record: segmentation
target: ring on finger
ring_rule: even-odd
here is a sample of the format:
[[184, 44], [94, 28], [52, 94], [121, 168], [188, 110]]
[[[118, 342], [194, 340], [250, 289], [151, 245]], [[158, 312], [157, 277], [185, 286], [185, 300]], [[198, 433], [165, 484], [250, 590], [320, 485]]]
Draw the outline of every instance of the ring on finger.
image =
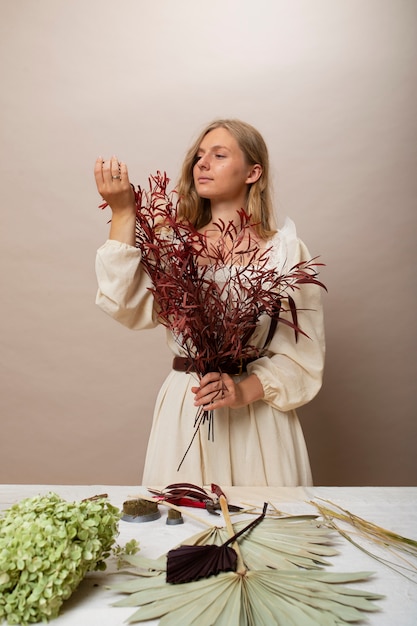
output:
[[112, 180], [121, 180], [121, 176], [120, 174], [118, 175], [112, 175]]

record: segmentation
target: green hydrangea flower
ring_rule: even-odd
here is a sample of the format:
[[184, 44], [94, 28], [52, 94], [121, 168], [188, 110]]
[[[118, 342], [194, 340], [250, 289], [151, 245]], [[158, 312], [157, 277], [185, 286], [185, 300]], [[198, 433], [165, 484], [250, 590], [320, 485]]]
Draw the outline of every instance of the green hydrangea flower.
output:
[[102, 496], [80, 502], [67, 502], [54, 493], [25, 499], [9, 508], [0, 519], [0, 621], [6, 620], [8, 624], [25, 624], [50, 620], [57, 617], [62, 604], [75, 590], [88, 571], [105, 568], [105, 559], [109, 556], [118, 533], [118, 524], [121, 514], [120, 510], [109, 503], [106, 497]]

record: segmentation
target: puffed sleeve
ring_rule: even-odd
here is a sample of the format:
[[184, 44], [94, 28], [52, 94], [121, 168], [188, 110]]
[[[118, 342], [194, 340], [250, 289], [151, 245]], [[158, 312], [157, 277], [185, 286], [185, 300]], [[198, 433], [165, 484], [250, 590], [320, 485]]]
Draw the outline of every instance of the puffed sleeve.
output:
[[113, 240], [109, 240], [98, 249], [96, 257], [96, 274], [98, 282], [98, 289], [96, 299], [96, 303], [103, 311], [128, 328], [137, 330], [154, 327], [159, 323], [154, 306], [154, 296], [148, 289], [153, 286], [151, 280], [141, 264], [141, 253], [139, 249], [124, 243]]
[[[296, 302], [299, 327], [309, 336], [307, 337], [299, 333], [297, 342], [293, 330], [285, 324], [279, 323], [269, 346], [269, 356], [262, 357], [249, 364], [247, 368], [249, 374], [256, 374], [264, 389], [264, 401], [281, 411], [285, 412], [306, 404], [317, 394], [321, 387], [323, 374], [325, 351], [324, 326], [321, 291], [320, 286], [305, 284], [291, 294]], [[295, 235], [295, 227], [290, 221], [280, 234], [280, 257], [285, 260], [278, 269], [283, 271], [301, 261], [309, 261], [311, 257], [307, 248]], [[291, 319], [290, 314], [284, 313], [285, 316]]]

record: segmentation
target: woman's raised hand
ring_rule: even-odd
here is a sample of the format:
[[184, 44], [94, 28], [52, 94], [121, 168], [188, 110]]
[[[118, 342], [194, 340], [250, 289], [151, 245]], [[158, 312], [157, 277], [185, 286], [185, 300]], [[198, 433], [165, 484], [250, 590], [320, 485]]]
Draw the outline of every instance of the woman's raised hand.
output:
[[118, 161], [117, 157], [113, 156], [110, 160], [104, 160], [100, 157], [96, 160], [94, 172], [97, 188], [99, 193], [112, 210], [113, 214], [126, 211], [134, 213], [135, 209], [134, 196], [133, 190], [130, 183], [126, 164]]
[[127, 167], [125, 163], [119, 163], [118, 158], [114, 156], [108, 160], [104, 160], [100, 157], [96, 160], [94, 172], [97, 188], [104, 201], [109, 205], [112, 211], [112, 215], [109, 238], [134, 246], [135, 246], [135, 234], [136, 210], [134, 192], [129, 180]]

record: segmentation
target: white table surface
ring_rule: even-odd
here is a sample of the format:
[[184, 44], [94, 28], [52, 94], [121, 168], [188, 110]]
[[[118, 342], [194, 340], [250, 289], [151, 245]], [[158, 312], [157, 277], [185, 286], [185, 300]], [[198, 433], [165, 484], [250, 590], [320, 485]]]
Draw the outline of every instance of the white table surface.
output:
[[[355, 514], [404, 536], [417, 539], [417, 487], [337, 487], [281, 488], [232, 487], [224, 489], [230, 503], [262, 505], [267, 500], [280, 510], [288, 514], [311, 513], [317, 512], [308, 501], [318, 498], [328, 499]], [[335, 572], [366, 571], [376, 572], [372, 578], [362, 583], [355, 583], [351, 586], [387, 596], [377, 603], [381, 610], [376, 613], [364, 614], [363, 624], [379, 626], [417, 626], [417, 575], [413, 576], [413, 582], [381, 564], [345, 540], [336, 536], [335, 540], [339, 555], [329, 558], [332, 565], [327, 567]], [[106, 586], [117, 581], [122, 575], [116, 572], [114, 564], [110, 563], [106, 572], [90, 572], [72, 597], [65, 602], [58, 618], [51, 623], [60, 626], [123, 626], [136, 609], [110, 606], [121, 597]], [[166, 524], [167, 509], [161, 505], [161, 519], [143, 524], [120, 521], [118, 543], [123, 546], [130, 538], [136, 538], [140, 544], [140, 554], [145, 557], [156, 558], [180, 542], [207, 528], [204, 524], [184, 515], [184, 524], [171, 526]], [[69, 501], [75, 501], [98, 494], [107, 493], [112, 504], [121, 508], [125, 500], [147, 492], [145, 487], [92, 485], [88, 486], [34, 485], [0, 485], [0, 512], [23, 498], [53, 491]], [[222, 517], [215, 517], [200, 509], [187, 509], [192, 513], [215, 525], [223, 526]], [[370, 550], [375, 551], [373, 544], [365, 544]], [[143, 623], [156, 625], [158, 621], [153, 620]]]

